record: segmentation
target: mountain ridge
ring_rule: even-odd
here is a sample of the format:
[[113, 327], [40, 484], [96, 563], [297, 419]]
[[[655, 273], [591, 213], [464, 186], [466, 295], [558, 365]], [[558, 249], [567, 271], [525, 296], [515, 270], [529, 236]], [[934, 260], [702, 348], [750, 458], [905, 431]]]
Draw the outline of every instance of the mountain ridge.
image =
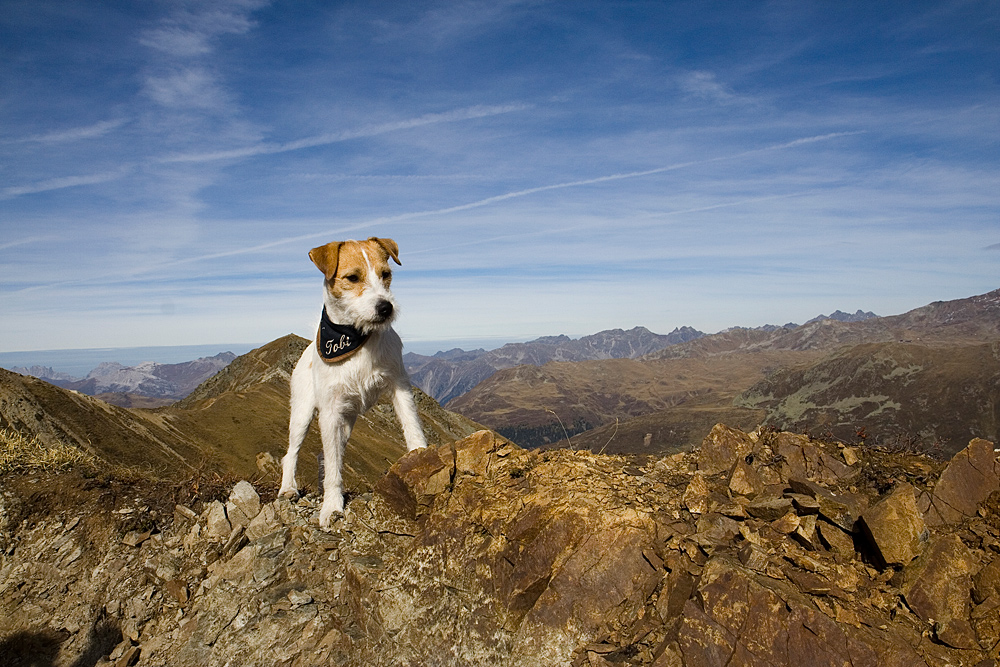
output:
[[565, 335], [546, 336], [523, 343], [510, 343], [491, 351], [480, 350], [466, 351], [457, 349], [427, 357], [410, 353], [404, 356], [404, 362], [414, 384], [443, 404], [463, 394], [499, 370], [525, 364], [539, 366], [552, 361], [581, 361], [618, 358], [634, 358], [663, 347], [698, 338], [705, 334], [690, 327], [678, 327], [667, 335], [656, 334], [643, 327], [637, 326], [630, 330], [612, 329], [575, 339]]
[[[810, 431], [819, 426], [796, 419], [779, 419], [787, 410], [778, 406], [799, 389], [790, 380], [781, 385], [779, 396], [762, 391], [767, 400], [739, 399], [743, 392], [777, 374], [804, 382], [805, 372], [828, 356], [866, 344], [911, 344], [940, 350], [931, 355], [935, 368], [947, 368], [948, 349], [977, 348], [1000, 338], [1000, 289], [985, 294], [952, 301], [935, 302], [900, 315], [848, 321], [830, 317], [795, 327], [734, 328], [666, 347], [633, 360], [637, 367], [633, 377], [598, 360], [576, 367], [554, 363], [535, 368], [517, 367], [500, 371], [446, 406], [490, 426], [524, 446], [549, 446], [570, 436], [574, 445], [617, 452], [667, 453], [691, 446], [694, 432], [722, 420], [750, 429], [775, 410], [779, 412], [767, 424]], [[824, 394], [809, 416], [834, 419], [838, 437], [853, 437], [850, 421], [868, 415], [848, 410], [852, 397], [883, 396], [887, 402], [896, 390], [890, 382], [874, 395], [865, 388], [872, 383], [860, 377], [834, 384], [849, 393], [842, 395]], [[897, 413], [909, 415], [898, 425], [881, 419], [864, 421], [887, 441], [909, 428], [924, 432], [917, 440], [933, 447], [939, 435], [953, 452], [966, 434], [951, 427], [930, 426], [931, 417], [918, 428], [919, 406]], [[962, 372], [975, 386], [969, 390], [1000, 403], [1000, 388], [988, 374], [970, 366], [964, 371], [930, 370], [920, 378], [938, 378], [939, 384], [962, 382]], [[656, 400], [648, 398], [650, 368], [669, 380]], [[979, 437], [997, 437], [991, 421], [965, 415]], [[596, 400], [612, 406], [611, 396], [622, 406], [616, 413], [593, 408]], [[938, 390], [928, 387], [921, 400], [932, 401]], [[701, 364], [714, 363], [711, 373]], [[858, 373], [862, 362], [849, 367]], [[674, 395], [671, 405], [663, 398]]]
[[112, 361], [101, 362], [81, 379], [43, 366], [17, 367], [10, 369], [14, 372], [39, 378], [66, 389], [93, 396], [98, 396], [110, 403], [127, 407], [140, 396], [149, 399], [159, 399], [162, 405], [185, 397], [205, 380], [211, 377], [227, 366], [237, 355], [227, 351], [208, 357], [202, 357], [189, 361], [171, 364], [148, 361], [131, 366]]

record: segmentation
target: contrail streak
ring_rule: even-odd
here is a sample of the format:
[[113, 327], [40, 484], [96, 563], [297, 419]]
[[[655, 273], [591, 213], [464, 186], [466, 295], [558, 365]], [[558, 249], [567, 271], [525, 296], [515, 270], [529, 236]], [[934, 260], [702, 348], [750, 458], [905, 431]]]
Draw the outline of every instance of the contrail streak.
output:
[[492, 116], [524, 110], [531, 106], [523, 104], [511, 104], [496, 106], [476, 106], [445, 112], [427, 114], [416, 118], [375, 125], [369, 125], [350, 130], [311, 137], [283, 143], [264, 143], [237, 149], [201, 153], [183, 154], [164, 157], [158, 161], [165, 163], [178, 163], [205, 162], [273, 154], [379, 135], [391, 132], [446, 122], [452, 122]]

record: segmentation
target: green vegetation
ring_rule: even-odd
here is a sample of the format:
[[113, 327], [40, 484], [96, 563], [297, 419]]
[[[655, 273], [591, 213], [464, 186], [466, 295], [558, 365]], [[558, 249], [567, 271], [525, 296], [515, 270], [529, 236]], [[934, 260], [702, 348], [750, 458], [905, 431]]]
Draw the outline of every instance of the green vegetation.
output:
[[527, 448], [540, 447], [549, 444], [554, 444], [561, 441], [565, 444], [568, 439], [577, 434], [592, 429], [595, 425], [583, 419], [577, 419], [565, 429], [561, 423], [556, 422], [534, 427], [520, 426], [503, 427], [495, 429], [498, 433], [521, 446]]

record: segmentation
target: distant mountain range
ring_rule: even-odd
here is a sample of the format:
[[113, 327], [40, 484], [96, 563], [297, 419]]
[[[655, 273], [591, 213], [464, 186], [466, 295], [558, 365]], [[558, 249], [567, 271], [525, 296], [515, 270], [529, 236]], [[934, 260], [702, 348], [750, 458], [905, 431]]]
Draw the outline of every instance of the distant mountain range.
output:
[[527, 446], [555, 446], [571, 436], [574, 445], [612, 452], [664, 453], [693, 446], [716, 421], [752, 430], [757, 424], [811, 431], [853, 441], [864, 435], [869, 443], [915, 443], [950, 454], [967, 444], [971, 434], [995, 441], [1000, 431], [1000, 351], [1000, 290], [973, 297], [931, 304], [891, 317], [828, 316], [799, 326], [736, 328], [671, 345], [637, 358], [502, 369], [467, 393], [445, 405]]
[[[654, 333], [643, 327], [638, 327], [628, 330], [616, 329], [603, 331], [576, 339], [564, 335], [543, 337], [524, 343], [511, 343], [491, 351], [454, 349], [429, 356], [410, 353], [404, 356], [404, 362], [412, 382], [444, 405], [466, 393], [498, 371], [522, 365], [542, 366], [550, 362], [575, 362], [611, 359], [636, 359], [670, 347], [705, 337], [705, 333], [686, 326], [673, 329], [671, 333], [664, 335]], [[831, 320], [841, 322], [857, 322], [879, 317], [873, 313], [860, 311], [850, 314], [838, 310], [829, 315], [820, 315], [812, 319], [809, 323]], [[797, 328], [797, 324], [789, 323], [784, 325], [766, 325], [753, 329], [734, 328], [728, 331], [757, 332], [747, 335], [766, 337], [776, 331]]]
[[511, 343], [491, 351], [481, 349], [470, 351], [455, 349], [430, 356], [409, 353], [404, 356], [404, 362], [414, 384], [443, 404], [465, 393], [497, 371], [521, 365], [540, 366], [553, 361], [570, 362], [604, 359], [635, 358], [667, 346], [699, 338], [705, 334], [690, 327], [677, 328], [667, 335], [656, 334], [643, 327], [636, 327], [630, 330], [614, 329], [575, 339], [563, 335], [542, 337], [525, 343]]
[[[635, 359], [668, 347], [700, 338], [707, 334], [685, 325], [665, 335], [654, 333], [643, 327], [607, 330], [576, 339], [563, 335], [548, 336], [522, 343], [510, 343], [493, 350], [465, 350], [457, 348], [430, 356], [411, 353], [405, 355], [404, 362], [413, 384], [443, 404], [464, 394], [497, 371], [522, 365], [541, 366], [550, 362], [571, 362], [610, 359]], [[147, 362], [129, 366], [112, 361], [103, 362], [82, 378], [39, 365], [9, 368], [14, 372], [42, 379], [58, 386], [94, 396], [121, 407], [160, 407], [186, 397], [200, 384], [227, 366], [237, 356], [231, 352], [224, 352], [217, 355], [174, 364]], [[878, 316], [859, 310], [853, 315], [839, 311], [814, 318], [809, 323], [830, 319], [841, 321], [860, 321]], [[798, 327], [793, 322], [782, 326], [768, 325], [751, 330], [733, 329], [768, 333]]]
[[806, 322], [806, 324], [824, 320], [833, 320], [843, 322], [857, 322], [879, 317], [874, 312], [864, 312], [859, 309], [855, 313], [851, 314], [838, 310], [835, 311], [829, 315], [820, 315]]
[[220, 371], [237, 357], [231, 352], [224, 352], [211, 357], [203, 357], [192, 361], [174, 364], [163, 364], [155, 362], [146, 362], [133, 366], [125, 366], [116, 362], [102, 362], [84, 378], [75, 378], [67, 374], [58, 372], [49, 367], [38, 366], [11, 368], [14, 372], [39, 378], [61, 387], [92, 396], [97, 396], [110, 403], [126, 407], [134, 407], [141, 397], [160, 401], [142, 401], [141, 407], [152, 407], [170, 403], [186, 396], [200, 384]]

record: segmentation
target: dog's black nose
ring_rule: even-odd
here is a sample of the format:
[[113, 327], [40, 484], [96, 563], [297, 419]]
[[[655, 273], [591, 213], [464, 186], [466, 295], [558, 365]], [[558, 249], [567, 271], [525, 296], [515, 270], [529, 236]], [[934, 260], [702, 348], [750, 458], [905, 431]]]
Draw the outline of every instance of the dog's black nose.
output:
[[381, 300], [375, 306], [376, 315], [383, 321], [389, 318], [393, 312], [393, 305], [389, 301]]

